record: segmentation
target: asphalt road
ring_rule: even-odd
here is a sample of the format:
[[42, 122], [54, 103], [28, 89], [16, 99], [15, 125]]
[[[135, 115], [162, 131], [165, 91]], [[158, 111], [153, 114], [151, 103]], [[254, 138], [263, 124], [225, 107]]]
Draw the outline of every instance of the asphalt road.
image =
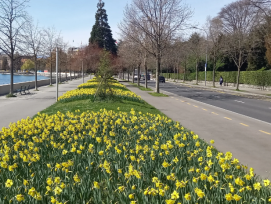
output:
[[[221, 108], [237, 113], [244, 115], [266, 122], [271, 123], [271, 102], [256, 99], [233, 95], [221, 92], [213, 91], [186, 86], [187, 85], [169, 83], [160, 83], [161, 90], [166, 91], [171, 93], [198, 101]], [[149, 81], [149, 86], [155, 87], [155, 81]], [[142, 80], [141, 83], [145, 83]]]

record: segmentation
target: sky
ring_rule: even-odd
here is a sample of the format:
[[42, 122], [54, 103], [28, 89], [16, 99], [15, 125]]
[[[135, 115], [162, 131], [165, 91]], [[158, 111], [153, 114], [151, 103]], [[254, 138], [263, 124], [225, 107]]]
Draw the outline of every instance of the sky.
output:
[[[97, 6], [98, 0], [30, 0], [28, 6], [27, 10], [29, 14], [38, 25], [42, 28], [54, 27], [59, 32], [60, 32], [65, 42], [69, 43], [70, 46], [75, 46], [86, 45], [90, 36], [90, 33], [95, 22], [95, 14], [97, 10]], [[191, 19], [191, 23], [196, 23], [200, 28], [204, 25], [208, 16], [215, 17], [222, 7], [234, 1], [232, 0], [181, 0], [189, 6], [194, 13], [193, 17]], [[119, 40], [120, 38], [118, 24], [123, 20], [123, 12], [126, 5], [133, 0], [103, 0], [105, 3], [105, 7], [108, 17], [108, 21], [112, 31], [114, 39]]]

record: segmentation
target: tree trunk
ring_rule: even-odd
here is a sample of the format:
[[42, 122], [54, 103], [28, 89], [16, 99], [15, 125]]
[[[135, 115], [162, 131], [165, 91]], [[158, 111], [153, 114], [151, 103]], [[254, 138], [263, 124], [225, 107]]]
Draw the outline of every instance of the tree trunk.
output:
[[137, 74], [137, 85], [140, 86], [140, 64], [138, 65]]
[[72, 80], [71, 71], [71, 64], [70, 66], [70, 71], [69, 69], [70, 77], [70, 82]]
[[124, 80], [124, 71], [123, 69], [122, 79]]
[[213, 72], [213, 87], [215, 87], [215, 77], [216, 63], [216, 58], [214, 55], [214, 59]]
[[147, 73], [147, 69], [146, 58], [144, 58], [144, 62], [145, 76], [145, 86], [146, 90], [148, 87], [148, 83], [147, 78], [148, 80]]
[[50, 86], [52, 86], [52, 51], [50, 51]]
[[241, 66], [238, 67], [237, 81], [237, 86], [236, 90], [239, 90], [239, 86], [240, 72]]
[[128, 83], [130, 79], [129, 76], [129, 70], [127, 71], [128, 73]]
[[35, 70], [35, 90], [37, 91], [38, 90], [37, 83], [37, 68], [38, 70], [37, 63], [37, 58], [34, 54], [34, 58]]
[[13, 95], [13, 73], [14, 75], [13, 70], [14, 63], [13, 58], [13, 53], [11, 53], [10, 62], [11, 60], [10, 73], [10, 95]]
[[175, 82], [178, 82], [179, 76], [179, 68], [177, 66], [177, 81]]
[[156, 74], [156, 93], [159, 93], [160, 89], [159, 91], [159, 75], [160, 71], [161, 61], [160, 54], [157, 59], [157, 63]]
[[67, 68], [66, 71], [66, 83], [68, 81], [67, 76]]
[[185, 61], [184, 72], [183, 79], [183, 83], [185, 83], [185, 79], [186, 71], [186, 63]]
[[132, 83], [134, 83], [134, 78], [135, 68], [133, 68], [132, 79]]
[[196, 85], [198, 85], [198, 60], [196, 58]]
[[59, 75], [60, 73], [59, 78], [60, 83], [62, 83], [61, 78], [61, 69], [59, 69]]

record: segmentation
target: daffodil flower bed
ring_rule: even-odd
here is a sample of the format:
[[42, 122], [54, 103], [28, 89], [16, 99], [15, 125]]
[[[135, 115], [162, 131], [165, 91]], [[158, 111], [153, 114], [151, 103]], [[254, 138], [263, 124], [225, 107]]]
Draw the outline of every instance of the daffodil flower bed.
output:
[[39, 114], [35, 119], [25, 119], [11, 125], [0, 132], [0, 163], [1, 167], [0, 180], [0, 203], [69, 203], [73, 204], [96, 203], [112, 203], [126, 204], [161, 203], [172, 204], [188, 203], [192, 204], [209, 203], [215, 204], [234, 203], [266, 203], [271, 200], [270, 185], [269, 180], [259, 181], [255, 176], [252, 168], [249, 172], [245, 171], [246, 167], [239, 164], [238, 160], [233, 158], [230, 152], [223, 154], [199, 139], [197, 135], [183, 128], [180, 124], [160, 115], [156, 115], [137, 113], [132, 109], [130, 113], [101, 110], [97, 112], [69, 113], [64, 114], [58, 113], [54, 115]]
[[[77, 89], [69, 91], [64, 94], [57, 99], [61, 102], [68, 102], [76, 100], [91, 99], [93, 99], [97, 89], [95, 88], [88, 88], [90, 89], [84, 88], [86, 89]], [[142, 98], [129, 90], [115, 89], [110, 89], [112, 90], [107, 89], [106, 91], [108, 94], [112, 92], [114, 96], [115, 97], [119, 99], [126, 100], [134, 101], [139, 102], [145, 102], [141, 99]]]
[[[91, 88], [99, 86], [100, 83], [99, 82], [91, 81], [86, 83], [85, 83], [78, 86], [79, 89], [84, 88]], [[109, 83], [111, 87], [112, 85], [112, 88], [126, 88], [125, 86], [117, 82], [111, 82]]]

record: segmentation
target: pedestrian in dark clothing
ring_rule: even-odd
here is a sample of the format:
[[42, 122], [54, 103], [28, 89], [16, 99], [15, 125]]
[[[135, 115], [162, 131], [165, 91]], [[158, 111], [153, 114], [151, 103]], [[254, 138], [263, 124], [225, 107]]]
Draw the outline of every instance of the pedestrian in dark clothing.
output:
[[220, 85], [221, 87], [223, 83], [223, 79], [221, 75], [220, 77]]

